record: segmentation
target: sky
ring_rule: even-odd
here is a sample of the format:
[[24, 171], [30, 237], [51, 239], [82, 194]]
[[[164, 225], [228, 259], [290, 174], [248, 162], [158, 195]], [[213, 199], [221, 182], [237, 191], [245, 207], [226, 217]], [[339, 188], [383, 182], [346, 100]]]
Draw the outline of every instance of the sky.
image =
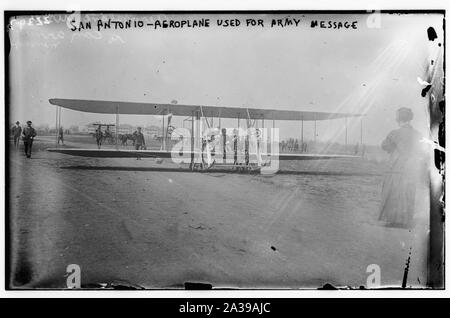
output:
[[[11, 51], [9, 56], [10, 78], [10, 122], [32, 120], [34, 124], [55, 126], [55, 107], [47, 101], [51, 98], [66, 98], [168, 103], [174, 100], [181, 104], [337, 112], [363, 113], [363, 137], [366, 144], [379, 144], [391, 130], [396, 128], [395, 111], [400, 107], [410, 107], [416, 115], [412, 123], [423, 134], [427, 134], [427, 99], [420, 97], [422, 87], [417, 78], [424, 78], [427, 64], [436, 53], [436, 43], [442, 39], [442, 16], [435, 14], [381, 14], [379, 20], [368, 20], [369, 14], [313, 14], [283, 15], [263, 14], [215, 15], [209, 14], [161, 15], [94, 15], [81, 15], [81, 21], [93, 20], [93, 30], [71, 31], [65, 15], [17, 17], [11, 21], [10, 37]], [[108, 17], [149, 21], [209, 18], [212, 22], [210, 28], [196, 29], [156, 29], [96, 30], [95, 20]], [[115, 123], [115, 116], [83, 113], [63, 109], [62, 114], [62, 126], [83, 125], [95, 121]], [[343, 120], [317, 122], [318, 140], [343, 142], [345, 133]], [[312, 20], [357, 22], [357, 29], [310, 28]], [[161, 125], [161, 118], [154, 116], [120, 116], [120, 122], [136, 125]], [[290, 137], [299, 138], [301, 133], [300, 122], [276, 122], [282, 138]], [[348, 142], [355, 143], [360, 140], [361, 119], [348, 120]], [[270, 27], [270, 21], [274, 19], [300, 18], [298, 26]], [[214, 24], [217, 19], [237, 19], [242, 23], [237, 27], [220, 27]], [[304, 127], [304, 139], [313, 139], [314, 122], [305, 122]], [[245, 27], [246, 18], [262, 19], [265, 27]], [[438, 34], [438, 39], [429, 44], [426, 29], [432, 25]], [[222, 126], [235, 127], [236, 121], [222, 120]], [[181, 127], [183, 118], [174, 118], [173, 125]]]

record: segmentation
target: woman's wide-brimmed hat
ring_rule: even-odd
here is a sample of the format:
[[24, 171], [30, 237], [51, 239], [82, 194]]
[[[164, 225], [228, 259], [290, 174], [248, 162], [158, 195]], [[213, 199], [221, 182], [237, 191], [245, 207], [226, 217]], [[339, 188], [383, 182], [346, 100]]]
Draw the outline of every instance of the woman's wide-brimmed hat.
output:
[[396, 113], [397, 121], [406, 122], [408, 122], [412, 120], [414, 116], [414, 115], [411, 109], [410, 108], [402, 107], [403, 108], [399, 108]]

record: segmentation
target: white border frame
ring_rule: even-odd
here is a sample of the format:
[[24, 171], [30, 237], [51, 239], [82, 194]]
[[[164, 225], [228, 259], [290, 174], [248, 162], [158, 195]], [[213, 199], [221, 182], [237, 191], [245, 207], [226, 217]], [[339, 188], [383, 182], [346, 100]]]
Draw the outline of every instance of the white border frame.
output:
[[[106, 2], [90, 0], [61, 0], [56, 3], [51, 1], [3, 0], [0, 6], [2, 10], [1, 20], [2, 28], [0, 39], [2, 52], [4, 52], [4, 10], [60, 10], [64, 11], [81, 10], [122, 10], [126, 11], [209, 10], [327, 10], [410, 10], [450, 9], [450, 2], [445, 0], [429, 0], [425, 1], [409, 0], [371, 0], [366, 2], [345, 0], [335, 1], [320, 1], [307, 0], [302, 2], [291, 0], [277, 0], [272, 2], [267, 0], [188, 0], [155, 0], [151, 2], [139, 2], [134, 0], [122, 1], [113, 0]], [[0, 146], [2, 167], [0, 171], [3, 186], [0, 196], [1, 205], [0, 238], [1, 259], [0, 266], [0, 298], [116, 298], [262, 298], [307, 298], [312, 297], [335, 298], [351, 298], [355, 297], [366, 298], [411, 298], [415, 297], [428, 298], [442, 298], [450, 297], [449, 284], [450, 275], [446, 274], [445, 285], [448, 290], [344, 290], [334, 291], [312, 290], [249, 290], [173, 291], [150, 290], [146, 291], [87, 291], [83, 290], [71, 291], [64, 290], [56, 291], [39, 290], [29, 291], [5, 291], [5, 225], [5, 165], [4, 124], [5, 108], [1, 107], [1, 114], [2, 119], [0, 124], [1, 140]], [[1, 90], [0, 97], [4, 102], [4, 76], [5, 68], [3, 55], [1, 62], [3, 73], [0, 79]], [[447, 239], [445, 245], [445, 263], [448, 264]], [[448, 32], [447, 30], [445, 39], [447, 44]]]

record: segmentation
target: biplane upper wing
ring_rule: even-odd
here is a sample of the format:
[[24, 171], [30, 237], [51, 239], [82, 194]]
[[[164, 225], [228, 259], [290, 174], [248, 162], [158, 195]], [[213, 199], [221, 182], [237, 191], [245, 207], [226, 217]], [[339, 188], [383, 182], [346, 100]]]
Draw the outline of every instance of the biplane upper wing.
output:
[[[113, 158], [172, 158], [172, 151], [152, 150], [132, 150], [98, 149], [65, 148], [51, 148], [47, 151], [77, 156], [88, 157]], [[327, 154], [304, 154], [283, 153], [275, 155], [269, 155], [280, 160], [312, 160], [325, 159], [348, 158], [355, 158], [356, 156], [349, 155]], [[184, 155], [191, 155], [191, 151], [185, 151]], [[201, 152], [194, 152], [196, 155], [201, 156]], [[266, 157], [266, 153], [261, 156]], [[177, 154], [182, 156], [182, 153]], [[254, 153], [249, 155], [255, 155]], [[221, 157], [222, 154], [218, 155]]]
[[287, 110], [263, 109], [251, 108], [214, 106], [192, 105], [170, 104], [146, 103], [113, 101], [93, 100], [63, 99], [56, 98], [48, 100], [51, 104], [78, 111], [94, 113], [111, 114], [165, 115], [170, 114], [177, 116], [192, 116], [194, 112], [199, 111], [203, 117], [214, 117], [243, 119], [245, 118], [275, 120], [301, 120], [308, 121], [333, 119], [362, 116], [361, 114], [322, 112]]

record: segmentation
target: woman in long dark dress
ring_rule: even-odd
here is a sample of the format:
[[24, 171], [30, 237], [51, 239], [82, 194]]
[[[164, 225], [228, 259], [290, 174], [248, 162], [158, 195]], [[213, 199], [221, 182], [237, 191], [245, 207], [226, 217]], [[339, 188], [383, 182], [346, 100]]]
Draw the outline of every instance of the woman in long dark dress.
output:
[[416, 203], [416, 190], [419, 183], [424, 176], [425, 158], [425, 150], [420, 140], [422, 137], [420, 133], [411, 126], [410, 122], [413, 118], [413, 112], [408, 108], [399, 108], [396, 113], [396, 118], [399, 128], [390, 132], [386, 138], [382, 143], [382, 149], [388, 152], [390, 155], [391, 164], [389, 173], [383, 183], [381, 208], [379, 220], [387, 222], [386, 226], [409, 228], [413, 227], [413, 220], [415, 213]]

